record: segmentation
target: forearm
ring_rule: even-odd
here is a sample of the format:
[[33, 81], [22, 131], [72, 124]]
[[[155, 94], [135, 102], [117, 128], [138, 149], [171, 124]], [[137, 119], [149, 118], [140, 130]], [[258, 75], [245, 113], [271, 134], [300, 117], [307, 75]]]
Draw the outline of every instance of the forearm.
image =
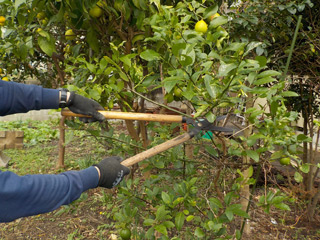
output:
[[42, 88], [41, 86], [20, 84], [13, 82], [7, 82], [0, 80], [0, 116], [4, 116], [10, 114], [27, 112], [31, 110], [50, 109], [59, 109], [59, 90], [53, 89]]
[[21, 217], [29, 216], [52, 211], [63, 205], [68, 204], [80, 197], [81, 193], [91, 188], [97, 187], [99, 179], [98, 173], [95, 167], [91, 167], [87, 169], [79, 171], [71, 171], [56, 175], [33, 175], [19, 176], [11, 172], [0, 172], [0, 222], [8, 222]]

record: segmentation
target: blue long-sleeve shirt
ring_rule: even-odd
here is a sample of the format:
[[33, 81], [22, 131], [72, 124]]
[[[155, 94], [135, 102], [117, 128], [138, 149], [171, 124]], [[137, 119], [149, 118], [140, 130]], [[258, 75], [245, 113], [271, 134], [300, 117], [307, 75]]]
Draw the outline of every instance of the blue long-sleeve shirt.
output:
[[[98, 171], [94, 167], [90, 167], [80, 171], [70, 171], [56, 175], [31, 175], [19, 176], [9, 171], [0, 171], [0, 222], [9, 222], [21, 217], [29, 216], [52, 211], [63, 205], [68, 204], [80, 197], [81, 193], [91, 188], [97, 187], [99, 179]], [[59, 91], [52, 89], [46, 89], [39, 86], [19, 84], [12, 82], [7, 82], [0, 80], [0, 116], [16, 113], [26, 112], [30, 110], [49, 109], [57, 109], [59, 104]]]
[[8, 82], [0, 80], [0, 116], [3, 116], [16, 113], [23, 113], [27, 112], [31, 110], [50, 109], [59, 109], [59, 90], [53, 89], [42, 88], [41, 86], [20, 84], [13, 82]]

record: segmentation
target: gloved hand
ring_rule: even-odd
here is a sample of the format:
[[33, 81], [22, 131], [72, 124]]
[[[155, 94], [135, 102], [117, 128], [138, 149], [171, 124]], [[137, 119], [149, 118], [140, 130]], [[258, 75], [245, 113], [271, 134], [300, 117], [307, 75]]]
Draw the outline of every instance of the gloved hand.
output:
[[124, 177], [130, 173], [130, 169], [125, 166], [121, 165], [122, 158], [115, 156], [111, 157], [110, 157], [103, 159], [99, 164], [93, 165], [98, 168], [100, 172], [100, 176], [98, 186], [107, 188], [111, 189], [117, 185], [122, 181]]
[[100, 110], [104, 110], [104, 109], [100, 104], [93, 100], [82, 96], [77, 94], [73, 92], [70, 92], [70, 96], [66, 104], [66, 105], [72, 112], [91, 116], [93, 118], [79, 118], [81, 121], [86, 123], [91, 122], [99, 121], [101, 122], [105, 120], [105, 118], [102, 114], [97, 111]]

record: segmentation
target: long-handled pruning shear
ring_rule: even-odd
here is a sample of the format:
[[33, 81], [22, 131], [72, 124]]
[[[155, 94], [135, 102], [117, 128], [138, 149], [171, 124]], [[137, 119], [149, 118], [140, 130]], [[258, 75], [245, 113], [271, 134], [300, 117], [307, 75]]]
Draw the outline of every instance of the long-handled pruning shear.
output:
[[[138, 120], [143, 121], [165, 122], [170, 123], [176, 122], [179, 123], [185, 123], [193, 127], [187, 132], [163, 143], [159, 145], [153, 147], [132, 157], [128, 158], [121, 162], [121, 164], [128, 167], [139, 162], [156, 155], [173, 147], [181, 144], [189, 140], [202, 131], [221, 132], [225, 132], [230, 133], [235, 132], [233, 128], [224, 127], [216, 126], [205, 119], [196, 120], [196, 119], [186, 117], [179, 115], [152, 114], [148, 113], [119, 112], [119, 111], [98, 111], [104, 115], [106, 119]], [[87, 117], [86, 115], [76, 114], [68, 110], [62, 110], [61, 113], [62, 116]], [[222, 117], [217, 117], [216, 121], [222, 120], [225, 116], [220, 116]]]

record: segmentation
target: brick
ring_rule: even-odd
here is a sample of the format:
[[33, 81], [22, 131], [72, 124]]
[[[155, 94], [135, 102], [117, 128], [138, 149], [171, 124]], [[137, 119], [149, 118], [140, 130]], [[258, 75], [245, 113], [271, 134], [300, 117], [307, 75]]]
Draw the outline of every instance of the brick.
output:
[[0, 131], [0, 150], [8, 149], [12, 149], [16, 148], [20, 149], [23, 148], [24, 131]]

